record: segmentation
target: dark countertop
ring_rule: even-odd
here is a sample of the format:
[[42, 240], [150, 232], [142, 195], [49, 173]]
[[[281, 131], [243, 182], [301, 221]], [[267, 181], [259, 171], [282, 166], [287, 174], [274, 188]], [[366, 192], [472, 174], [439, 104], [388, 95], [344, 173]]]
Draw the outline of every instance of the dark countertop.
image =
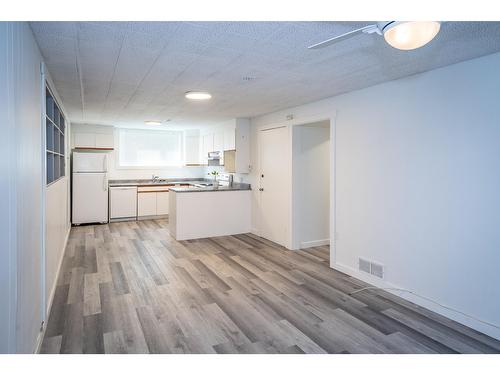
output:
[[117, 180], [109, 180], [107, 184], [111, 187], [116, 186], [160, 186], [165, 185], [186, 184], [190, 184], [207, 182], [212, 180], [205, 179], [201, 178], [178, 178], [176, 179], [160, 179], [159, 182], [154, 182], [150, 179], [139, 179]]
[[[230, 186], [226, 186], [220, 185], [216, 188], [212, 187], [199, 187], [193, 186], [195, 184], [213, 182], [213, 179], [193, 178], [178, 178], [176, 179], [162, 179], [158, 182], [154, 182], [150, 179], [109, 180], [108, 183], [109, 187], [139, 186], [163, 186], [168, 185], [169, 189], [177, 193], [196, 192], [217, 192], [230, 191], [251, 190], [251, 185], [243, 183], [234, 183]], [[174, 185], [180, 185], [182, 184], [190, 184], [191, 186], [171, 186]]]
[[216, 188], [212, 187], [174, 187], [168, 189], [177, 193], [198, 192], [215, 192], [234, 191], [251, 190], [251, 185], [243, 183], [234, 183], [230, 186], [224, 186], [220, 185]]

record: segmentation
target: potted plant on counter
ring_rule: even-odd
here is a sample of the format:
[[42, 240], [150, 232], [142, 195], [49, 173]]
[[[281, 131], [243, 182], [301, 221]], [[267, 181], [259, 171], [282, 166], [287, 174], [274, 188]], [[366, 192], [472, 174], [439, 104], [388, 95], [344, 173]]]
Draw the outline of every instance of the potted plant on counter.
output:
[[214, 188], [218, 188], [219, 184], [219, 180], [218, 182], [217, 178], [219, 174], [219, 172], [215, 170], [214, 170], [211, 172], [207, 174], [213, 176], [214, 180], [213, 182], [213, 186]]

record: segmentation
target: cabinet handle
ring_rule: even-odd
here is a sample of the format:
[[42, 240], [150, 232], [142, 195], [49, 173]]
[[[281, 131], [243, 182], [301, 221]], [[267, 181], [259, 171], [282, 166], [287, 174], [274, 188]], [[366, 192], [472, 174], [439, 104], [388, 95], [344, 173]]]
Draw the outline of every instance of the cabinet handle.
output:
[[265, 190], [263, 188], [259, 188], [259, 192], [260, 190], [261, 192]]

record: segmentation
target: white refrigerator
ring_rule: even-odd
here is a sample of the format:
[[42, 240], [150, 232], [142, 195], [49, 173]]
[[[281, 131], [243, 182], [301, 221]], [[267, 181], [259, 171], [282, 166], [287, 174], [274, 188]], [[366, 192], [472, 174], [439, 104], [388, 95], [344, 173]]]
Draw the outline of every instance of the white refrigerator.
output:
[[108, 222], [108, 182], [107, 177], [108, 165], [107, 154], [103, 153], [97, 153], [73, 152], [72, 189], [72, 224], [97, 223], [95, 222], [104, 223]]

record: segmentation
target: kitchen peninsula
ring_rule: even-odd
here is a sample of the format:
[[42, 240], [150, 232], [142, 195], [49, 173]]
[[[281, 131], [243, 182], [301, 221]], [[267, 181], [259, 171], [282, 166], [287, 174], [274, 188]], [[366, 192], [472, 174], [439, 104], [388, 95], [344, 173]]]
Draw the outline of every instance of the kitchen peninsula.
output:
[[171, 187], [169, 195], [169, 229], [172, 236], [177, 240], [183, 240], [247, 233], [251, 231], [251, 192], [249, 184], [239, 183], [234, 184], [216, 187], [198, 187], [194, 186], [184, 187]]

